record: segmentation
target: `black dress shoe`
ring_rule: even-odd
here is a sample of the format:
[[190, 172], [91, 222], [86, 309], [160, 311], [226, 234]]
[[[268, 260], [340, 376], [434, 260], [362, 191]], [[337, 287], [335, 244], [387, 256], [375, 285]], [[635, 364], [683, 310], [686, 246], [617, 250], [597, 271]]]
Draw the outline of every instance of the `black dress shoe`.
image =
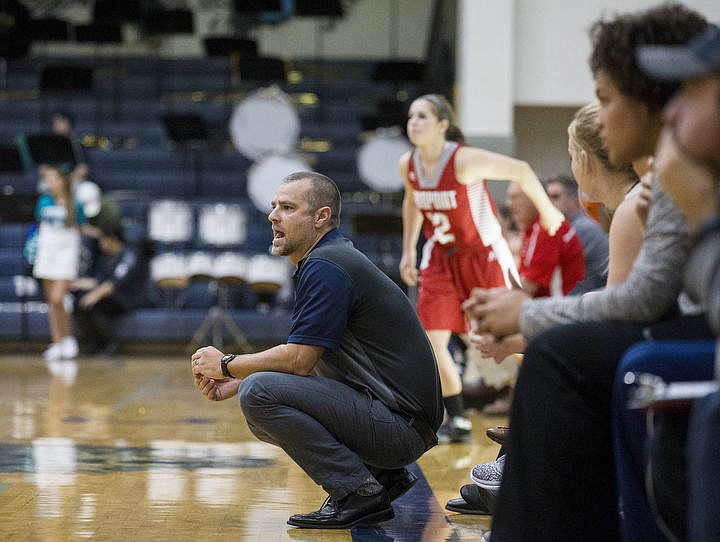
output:
[[394, 518], [394, 512], [389, 502], [386, 491], [381, 492], [371, 496], [363, 496], [353, 493], [338, 501], [328, 500], [319, 510], [306, 514], [297, 514], [290, 517], [286, 523], [303, 528], [326, 529], [346, 529], [359, 524], [374, 524]]
[[294, 518], [303, 518], [305, 521], [310, 520], [321, 520], [325, 518], [329, 517], [336, 513], [335, 501], [334, 501], [328, 496], [321, 507], [317, 511], [311, 512], [307, 514], [300, 514], [294, 515], [288, 520], [288, 524]]
[[480, 487], [474, 484], [468, 484], [461, 487], [460, 491], [461, 497], [449, 500], [444, 507], [448, 510], [464, 514], [487, 515], [491, 515], [494, 509], [496, 494], [489, 490]]
[[388, 500], [391, 502], [403, 495], [414, 486], [418, 479], [416, 475], [410, 472], [405, 468], [400, 469], [384, 470], [374, 476], [380, 484], [384, 486], [388, 496]]

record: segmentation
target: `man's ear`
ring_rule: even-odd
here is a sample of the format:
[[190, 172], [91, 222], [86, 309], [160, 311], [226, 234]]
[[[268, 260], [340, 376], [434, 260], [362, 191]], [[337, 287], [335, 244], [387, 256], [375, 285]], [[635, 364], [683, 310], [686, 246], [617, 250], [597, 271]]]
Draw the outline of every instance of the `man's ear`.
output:
[[316, 227], [320, 228], [326, 225], [330, 221], [331, 217], [331, 211], [330, 207], [324, 206], [326, 207], [322, 207], [316, 211], [314, 219]]

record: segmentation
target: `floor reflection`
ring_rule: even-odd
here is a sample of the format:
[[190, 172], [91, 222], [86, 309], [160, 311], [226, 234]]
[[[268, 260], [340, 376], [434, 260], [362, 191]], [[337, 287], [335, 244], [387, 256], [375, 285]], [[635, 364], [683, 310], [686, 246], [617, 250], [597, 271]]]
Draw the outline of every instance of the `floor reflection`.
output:
[[[369, 542], [462, 542], [480, 540], [490, 518], [449, 515], [442, 507], [467, 479], [471, 465], [494, 457], [498, 447], [482, 438], [471, 444], [433, 448], [413, 468], [419, 480], [413, 489], [394, 503], [395, 519], [371, 528], [361, 527], [341, 531], [296, 529], [285, 524], [289, 515], [315, 510], [327, 496], [279, 449], [256, 440], [249, 431], [236, 402], [212, 403], [194, 391], [185, 359], [140, 359], [59, 361], [48, 365], [38, 356], [29, 356], [0, 356], [0, 464], [0, 540], [40, 540], [44, 542], [137, 540], [145, 542], [164, 541], [193, 542], [200, 538], [231, 537], [238, 541]], [[474, 422], [480, 427], [486, 424], [476, 416]]]
[[248, 453], [247, 446], [222, 444], [200, 445], [193, 443], [172, 442], [165, 445], [157, 443], [150, 447], [109, 446], [79, 445], [67, 438], [42, 438], [34, 440], [31, 444], [16, 444], [0, 443], [0, 473], [19, 472], [40, 474], [51, 473], [71, 474], [76, 473], [102, 473], [140, 471], [146, 472], [171, 471], [175, 472], [216, 469], [242, 469], [266, 467], [275, 462], [274, 458]]

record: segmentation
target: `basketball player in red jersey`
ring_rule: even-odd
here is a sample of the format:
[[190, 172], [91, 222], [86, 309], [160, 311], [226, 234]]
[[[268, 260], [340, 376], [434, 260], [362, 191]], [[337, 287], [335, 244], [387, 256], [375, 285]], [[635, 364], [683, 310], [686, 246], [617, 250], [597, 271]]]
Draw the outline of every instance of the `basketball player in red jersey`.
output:
[[[401, 157], [399, 166], [405, 185], [402, 213], [403, 223], [403, 249], [400, 268], [402, 280], [411, 287], [419, 284], [417, 306], [419, 317], [433, 347], [438, 364], [447, 419], [438, 432], [440, 443], [469, 441], [472, 423], [465, 417], [462, 396], [462, 382], [448, 347], [452, 333], [467, 334], [467, 327], [461, 305], [475, 287], [508, 287], [521, 284], [513, 257], [503, 236], [494, 204], [485, 183], [486, 179], [517, 181], [539, 210], [543, 227], [553, 236], [564, 220], [563, 215], [553, 206], [539, 180], [526, 162], [485, 150], [464, 145], [464, 136], [456, 125], [452, 108], [443, 95], [427, 94], [412, 101], [407, 122], [408, 137], [415, 148]], [[426, 239], [419, 270], [417, 266], [417, 245], [421, 228]]]

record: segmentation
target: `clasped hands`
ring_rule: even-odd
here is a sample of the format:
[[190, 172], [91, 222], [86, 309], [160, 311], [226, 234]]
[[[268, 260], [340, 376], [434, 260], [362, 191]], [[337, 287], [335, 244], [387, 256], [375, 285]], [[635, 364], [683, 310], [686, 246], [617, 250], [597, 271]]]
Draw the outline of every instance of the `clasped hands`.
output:
[[216, 348], [211, 346], [199, 348], [191, 357], [191, 368], [195, 385], [208, 400], [219, 401], [224, 400], [236, 395], [241, 381], [240, 379], [228, 378], [223, 377], [220, 361], [224, 354]]
[[486, 357], [491, 357], [500, 362], [511, 354], [521, 352], [524, 347], [524, 340], [519, 333], [519, 319], [523, 304], [530, 297], [525, 291], [518, 289], [495, 288], [491, 289], [474, 288], [462, 307], [469, 324], [469, 339], [481, 352]]

